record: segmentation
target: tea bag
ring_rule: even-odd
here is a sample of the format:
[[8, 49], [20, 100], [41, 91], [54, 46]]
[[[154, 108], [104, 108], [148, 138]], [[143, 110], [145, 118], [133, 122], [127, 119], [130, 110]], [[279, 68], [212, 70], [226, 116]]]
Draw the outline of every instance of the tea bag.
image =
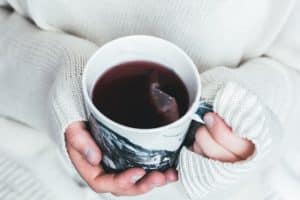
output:
[[161, 123], [163, 125], [171, 123], [175, 121], [180, 117], [178, 105], [176, 99], [168, 94], [161, 90], [161, 86], [159, 80], [159, 75], [157, 71], [155, 70], [151, 70], [149, 74], [149, 91], [150, 103], [153, 107], [153, 108], [156, 114], [157, 112], [158, 119]]

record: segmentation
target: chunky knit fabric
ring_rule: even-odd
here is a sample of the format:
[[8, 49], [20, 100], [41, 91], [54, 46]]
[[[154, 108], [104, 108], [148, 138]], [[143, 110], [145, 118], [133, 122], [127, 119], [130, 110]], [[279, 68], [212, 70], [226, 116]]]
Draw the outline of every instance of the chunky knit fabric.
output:
[[230, 82], [220, 87], [213, 100], [213, 108], [232, 128], [233, 132], [243, 138], [251, 140], [255, 145], [256, 149], [253, 155], [246, 160], [234, 164], [230, 163], [224, 163], [206, 158], [200, 155], [191, 152], [186, 148], [183, 149], [180, 155], [179, 168], [182, 181], [189, 194], [191, 199], [200, 199], [225, 188], [229, 185], [236, 183], [243, 178], [244, 175], [256, 169], [262, 165], [262, 162], [266, 162], [267, 158], [266, 156], [270, 156], [270, 150], [277, 147], [275, 140], [278, 140], [282, 131], [276, 118], [272, 117], [270, 112], [264, 108], [255, 95], [234, 83]]
[[[241, 180], [251, 173], [259, 173], [259, 169], [272, 166], [271, 161], [278, 162], [282, 155], [275, 151], [280, 149], [278, 144], [279, 138], [284, 150], [297, 144], [297, 121], [300, 110], [300, 76], [299, 72], [300, 68], [300, 28], [298, 24], [300, 6], [297, 1], [266, 0], [242, 1], [236, 0], [214, 1], [201, 0], [193, 1], [162, 1], [155, 3], [149, 1], [123, 0], [96, 1], [62, 0], [47, 1], [33, 0], [1, 0], [0, 4], [12, 6], [16, 12], [2, 8], [0, 12], [0, 46], [5, 48], [0, 48], [0, 90], [5, 92], [0, 93], [0, 113], [26, 123], [34, 127], [48, 131], [57, 143], [68, 160], [64, 143], [64, 130], [73, 121], [86, 120], [80, 88], [81, 73], [87, 60], [97, 47], [114, 38], [131, 34], [150, 34], [170, 40], [185, 50], [193, 58], [201, 73], [203, 88], [203, 98], [214, 105], [214, 110], [232, 127], [235, 134], [253, 141], [256, 146], [255, 154], [245, 161], [231, 164], [210, 160], [183, 148], [179, 161], [180, 182], [174, 185], [173, 199], [209, 199], [242, 184]], [[159, 191], [145, 195], [144, 199], [159, 199]], [[19, 15], [17, 13], [30, 18], [32, 23]], [[122, 199], [134, 199], [137, 197], [118, 197]], [[47, 31], [37, 30], [36, 26]]]

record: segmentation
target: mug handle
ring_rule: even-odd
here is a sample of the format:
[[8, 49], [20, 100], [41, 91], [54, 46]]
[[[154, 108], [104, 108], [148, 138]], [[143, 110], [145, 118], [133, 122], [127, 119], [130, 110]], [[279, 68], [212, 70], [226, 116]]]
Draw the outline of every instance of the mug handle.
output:
[[193, 116], [193, 120], [187, 133], [185, 140], [183, 144], [185, 146], [189, 146], [193, 144], [194, 139], [197, 129], [202, 126], [205, 125], [204, 118], [205, 114], [209, 112], [213, 112], [213, 106], [203, 99], [200, 99], [197, 111], [196, 112]]

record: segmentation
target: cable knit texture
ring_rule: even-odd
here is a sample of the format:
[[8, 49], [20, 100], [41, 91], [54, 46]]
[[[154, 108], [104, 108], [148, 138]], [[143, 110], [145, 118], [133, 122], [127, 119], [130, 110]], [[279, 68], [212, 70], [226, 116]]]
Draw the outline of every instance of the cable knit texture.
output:
[[[279, 135], [285, 135], [281, 141], [287, 150], [299, 140], [298, 127], [300, 92], [300, 58], [300, 29], [298, 25], [300, 14], [300, 2], [293, 0], [255, 0], [251, 1], [229, 0], [193, 0], [189, 1], [177, 0], [159, 2], [134, 0], [104, 0], [100, 1], [60, 0], [47, 1], [33, 0], [0, 0], [0, 5], [10, 6], [15, 10], [0, 8], [0, 46], [5, 48], [0, 48], [0, 91], [6, 91], [0, 93], [0, 114], [13, 118], [39, 129], [46, 130], [56, 142], [68, 161], [65, 147], [64, 130], [73, 121], [86, 120], [82, 99], [80, 82], [82, 69], [93, 52], [103, 43], [122, 36], [134, 34], [147, 34], [161, 37], [174, 43], [186, 51], [197, 65], [202, 78], [203, 88], [202, 96], [214, 106], [214, 110], [232, 127], [235, 134], [253, 141], [256, 147], [255, 154], [245, 161], [232, 164], [207, 159], [184, 148], [181, 153], [179, 166], [181, 182], [173, 185], [174, 189], [170, 198], [187, 199], [184, 190], [193, 199], [206, 199], [212, 194], [220, 194], [230, 188], [236, 189], [235, 183], [243, 184], [240, 180], [248, 173], [259, 173], [260, 164], [269, 163], [265, 158], [281, 158], [270, 154], [278, 147]], [[160, 193], [153, 191], [142, 197], [146, 199], [160, 199]], [[135, 199], [140, 197], [110, 197], [118, 199]], [[30, 21], [18, 14], [31, 18]], [[287, 161], [290, 165], [294, 162]], [[164, 192], [163, 187], [160, 192]]]

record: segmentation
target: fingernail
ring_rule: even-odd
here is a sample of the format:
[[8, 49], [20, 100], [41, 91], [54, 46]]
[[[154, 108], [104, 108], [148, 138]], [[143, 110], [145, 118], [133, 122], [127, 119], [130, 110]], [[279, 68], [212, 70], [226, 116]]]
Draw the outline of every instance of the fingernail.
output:
[[132, 176], [131, 181], [131, 183], [135, 183], [143, 177], [140, 175], [134, 175], [136, 176]]
[[88, 162], [92, 165], [96, 164], [95, 163], [96, 158], [96, 154], [91, 148], [87, 148], [85, 152], [85, 157]]
[[209, 114], [209, 113], [205, 115], [204, 118], [205, 125], [209, 128], [212, 128], [214, 124], [214, 119], [212, 115], [213, 114]]

